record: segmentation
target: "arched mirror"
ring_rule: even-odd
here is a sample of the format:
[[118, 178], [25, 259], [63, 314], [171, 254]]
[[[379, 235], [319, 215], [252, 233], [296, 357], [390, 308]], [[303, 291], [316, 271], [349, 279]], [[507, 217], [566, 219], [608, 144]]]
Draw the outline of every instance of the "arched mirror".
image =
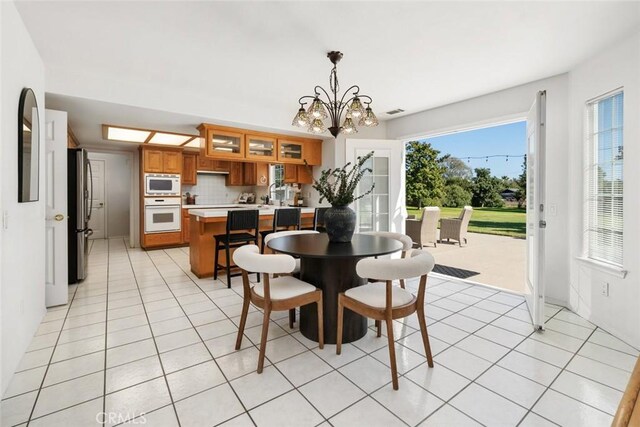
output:
[[37, 103], [35, 95], [32, 89], [28, 88], [24, 88], [21, 93], [19, 102], [18, 133], [18, 202], [28, 202], [37, 201], [39, 197], [39, 121]]

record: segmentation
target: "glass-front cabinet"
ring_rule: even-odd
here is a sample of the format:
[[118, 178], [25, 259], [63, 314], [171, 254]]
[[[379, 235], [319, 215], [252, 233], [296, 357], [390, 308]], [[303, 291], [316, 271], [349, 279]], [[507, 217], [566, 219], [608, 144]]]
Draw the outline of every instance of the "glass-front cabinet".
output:
[[249, 134], [245, 134], [245, 155], [247, 159], [251, 159], [259, 161], [273, 161], [277, 160], [276, 143], [276, 139], [268, 137]]
[[289, 163], [304, 163], [304, 143], [295, 141], [291, 141], [282, 139], [278, 139], [278, 156], [277, 160]]
[[245, 157], [245, 148], [244, 139], [245, 135], [242, 133], [234, 132], [215, 128], [205, 127], [201, 129], [201, 134], [204, 130], [206, 143], [205, 146], [205, 154], [207, 157], [227, 159], [241, 159]]

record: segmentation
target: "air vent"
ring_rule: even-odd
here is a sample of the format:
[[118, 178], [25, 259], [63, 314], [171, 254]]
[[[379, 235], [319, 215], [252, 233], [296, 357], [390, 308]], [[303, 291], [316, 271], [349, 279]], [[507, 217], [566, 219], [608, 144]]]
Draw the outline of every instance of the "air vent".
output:
[[386, 112], [386, 114], [391, 115], [393, 115], [404, 112], [405, 110], [399, 108], [397, 109], [391, 110]]

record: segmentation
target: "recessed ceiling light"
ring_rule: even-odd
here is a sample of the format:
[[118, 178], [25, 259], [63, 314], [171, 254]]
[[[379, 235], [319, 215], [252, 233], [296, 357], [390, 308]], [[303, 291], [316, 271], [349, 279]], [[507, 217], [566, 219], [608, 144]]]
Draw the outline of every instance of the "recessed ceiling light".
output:
[[195, 148], [200, 148], [201, 146], [201, 138], [195, 138], [195, 139], [182, 146], [186, 147]]
[[115, 127], [111, 126], [107, 126], [106, 139], [111, 140], [117, 141], [134, 142], [144, 142], [148, 138], [151, 133], [150, 131], [132, 129]]
[[148, 142], [152, 144], [173, 145], [180, 145], [184, 143], [193, 137], [188, 135], [182, 135], [156, 132]]

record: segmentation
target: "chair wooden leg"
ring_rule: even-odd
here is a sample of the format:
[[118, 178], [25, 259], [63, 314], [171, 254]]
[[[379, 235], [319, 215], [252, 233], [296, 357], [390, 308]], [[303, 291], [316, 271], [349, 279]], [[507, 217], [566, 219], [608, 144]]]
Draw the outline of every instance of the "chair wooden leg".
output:
[[343, 302], [343, 294], [338, 294], [338, 303], [337, 324], [336, 347], [336, 354], [341, 354], [341, 347], [343, 335], [343, 318], [344, 312], [343, 314], [344, 309]]
[[219, 247], [217, 242], [216, 240], [215, 248], [214, 267], [214, 280], [217, 280], [218, 276], [219, 260]]
[[226, 265], [226, 271], [228, 288], [231, 288], [231, 275], [230, 270], [231, 272], [231, 267], [230, 250], [228, 244], [226, 247], [225, 245]]
[[400, 279], [400, 285], [402, 289], [405, 289], [405, 281], [404, 279]]
[[323, 312], [323, 300], [321, 291], [319, 291], [320, 295], [319, 299], [317, 303], [318, 328], [319, 348], [322, 349], [324, 348], [324, 335]]
[[240, 349], [247, 318], [248, 314], [248, 311], [250, 303], [250, 299], [247, 297], [245, 297], [243, 303], [239, 328], [235, 347], [236, 351]]
[[378, 338], [381, 337], [381, 321], [379, 320], [375, 320], [375, 324]]
[[296, 315], [295, 308], [289, 310], [289, 325], [290, 329], [292, 329], [294, 328], [294, 324], [296, 319]]
[[386, 322], [387, 326], [388, 344], [392, 378], [393, 389], [398, 390], [397, 366], [396, 361], [395, 346], [393, 330], [393, 322], [391, 318], [387, 318], [385, 322]]
[[426, 322], [424, 310], [424, 305], [421, 309], [419, 306], [415, 314], [417, 314], [424, 346], [425, 350], [425, 354], [427, 358], [429, 368], [434, 366], [432, 354], [428, 335]]
[[270, 307], [264, 307], [264, 313], [262, 329], [261, 340], [259, 355], [257, 373], [262, 373], [263, 371], [264, 361], [266, 350], [267, 339], [270, 320]]

